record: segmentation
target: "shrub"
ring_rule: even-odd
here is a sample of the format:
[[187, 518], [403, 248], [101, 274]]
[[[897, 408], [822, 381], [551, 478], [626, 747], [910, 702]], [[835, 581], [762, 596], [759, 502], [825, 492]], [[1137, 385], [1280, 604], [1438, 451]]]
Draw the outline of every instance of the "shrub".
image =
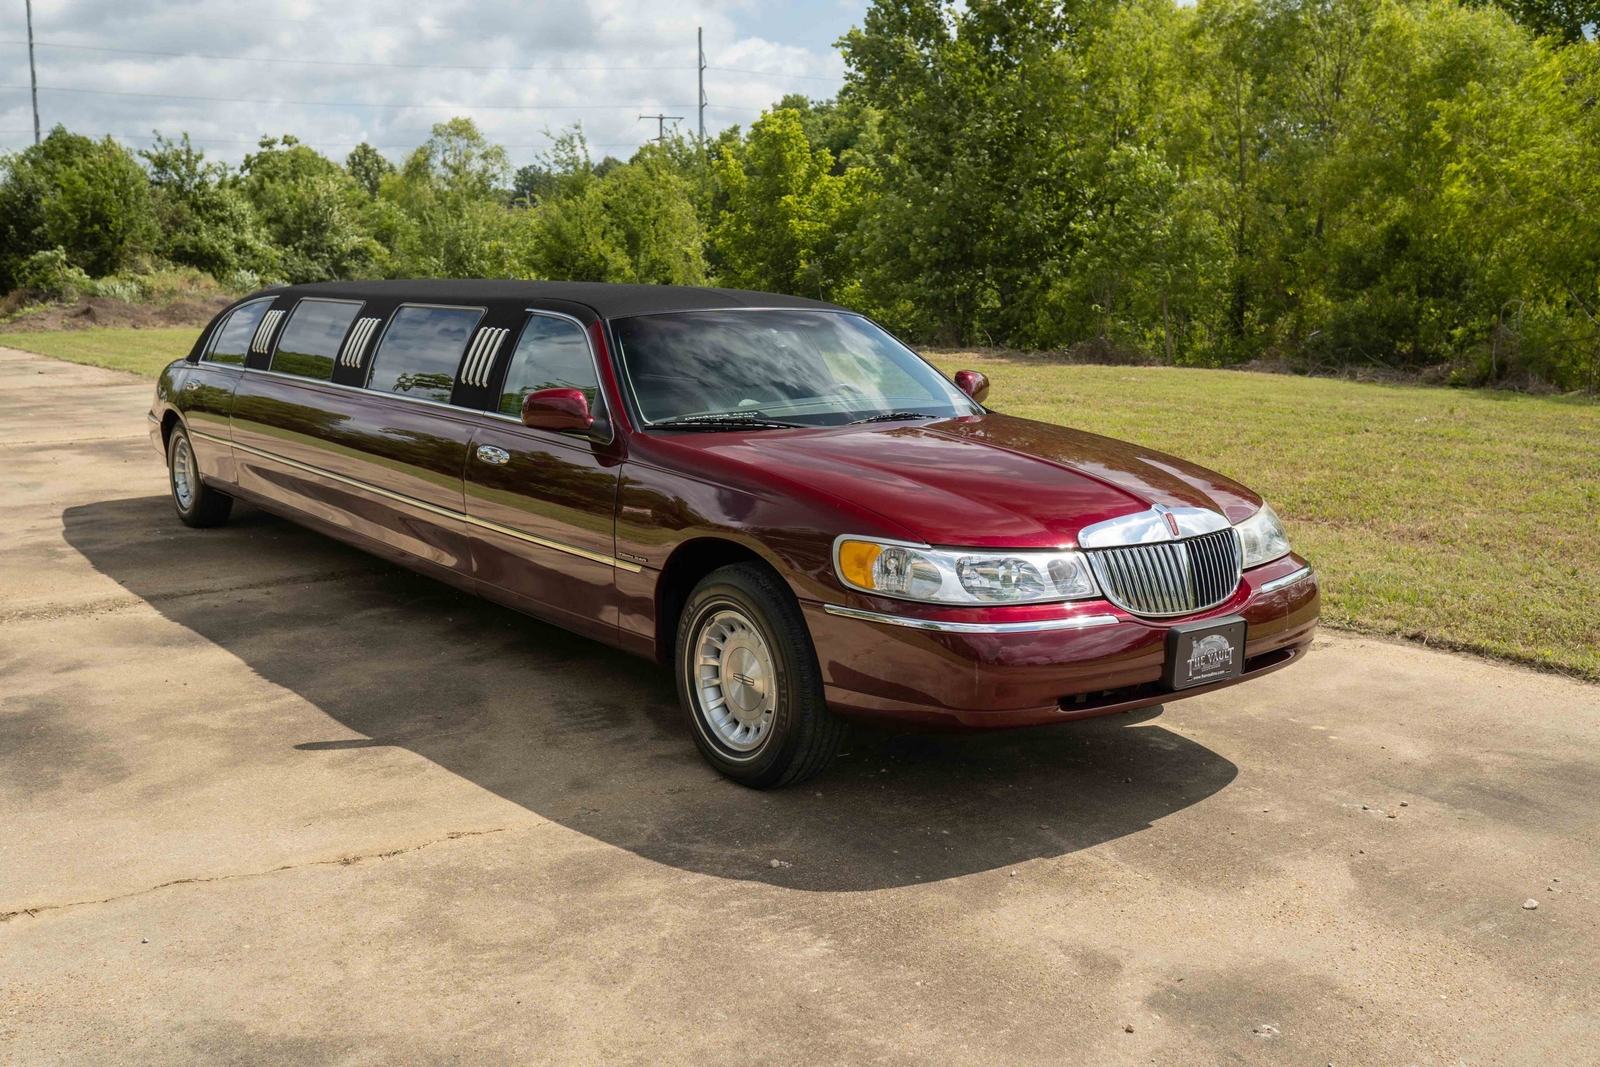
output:
[[379, 248], [364, 226], [362, 209], [369, 197], [343, 167], [289, 136], [262, 139], [259, 151], [246, 156], [239, 176], [229, 182], [243, 194], [258, 215], [276, 252], [267, 268], [295, 284], [363, 276], [372, 270]]
[[117, 299], [130, 303], [140, 302], [145, 296], [144, 288], [136, 278], [121, 276], [99, 279], [88, 279], [82, 287], [83, 294], [88, 296]]
[[274, 255], [251, 204], [239, 190], [228, 184], [228, 167], [205, 161], [203, 152], [193, 148], [186, 133], [176, 142], [157, 134], [155, 147], [139, 153], [148, 162], [160, 235], [156, 249], [162, 257], [174, 263], [198, 268], [220, 278], [236, 271], [260, 270], [271, 265]]
[[16, 276], [18, 286], [56, 300], [73, 301], [92, 283], [85, 272], [71, 263], [65, 250], [59, 247], [34, 252], [17, 267]]
[[0, 161], [0, 289], [23, 283], [18, 272], [22, 263], [37, 252], [60, 249], [72, 265], [93, 277], [116, 273], [152, 244], [157, 235], [148, 177], [133, 156], [109, 137], [97, 142], [56, 127], [43, 142]]

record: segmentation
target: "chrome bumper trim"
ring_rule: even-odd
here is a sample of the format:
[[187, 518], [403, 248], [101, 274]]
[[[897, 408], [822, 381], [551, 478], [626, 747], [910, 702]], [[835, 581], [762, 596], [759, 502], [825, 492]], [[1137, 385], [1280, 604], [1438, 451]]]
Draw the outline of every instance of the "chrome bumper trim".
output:
[[1258, 593], [1268, 593], [1288, 586], [1314, 576], [1314, 570], [1309, 564], [1287, 575], [1268, 581], [1257, 588]]
[[967, 634], [998, 634], [1039, 632], [1089, 628], [1115, 624], [1119, 621], [1117, 616], [1104, 614], [1011, 623], [969, 623], [932, 620], [873, 612], [824, 603], [823, 608], [826, 613], [856, 620], [928, 631]]

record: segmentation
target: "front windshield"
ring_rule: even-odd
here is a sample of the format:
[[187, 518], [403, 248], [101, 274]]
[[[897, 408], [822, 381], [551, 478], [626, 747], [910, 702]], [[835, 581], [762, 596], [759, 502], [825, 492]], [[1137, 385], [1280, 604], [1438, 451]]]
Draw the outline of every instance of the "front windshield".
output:
[[613, 327], [625, 373], [647, 425], [683, 419], [762, 418], [805, 425], [836, 425], [894, 413], [943, 417], [977, 414], [981, 409], [917, 355], [863, 317], [847, 313], [789, 310], [731, 310], [648, 315], [615, 320]]

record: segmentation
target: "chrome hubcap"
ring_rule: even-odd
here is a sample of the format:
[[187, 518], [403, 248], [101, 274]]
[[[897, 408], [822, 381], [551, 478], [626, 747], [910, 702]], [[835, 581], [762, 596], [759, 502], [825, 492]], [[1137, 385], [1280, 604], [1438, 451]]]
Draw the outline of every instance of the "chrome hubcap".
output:
[[192, 505], [198, 480], [198, 474], [193, 454], [186, 436], [180, 435], [174, 446], [171, 467], [172, 484], [174, 496], [179, 506], [184, 512], [188, 512]]
[[696, 641], [695, 693], [702, 718], [722, 744], [739, 753], [751, 753], [760, 747], [771, 730], [775, 709], [775, 671], [772, 656], [762, 635], [742, 612], [723, 608], [702, 622]]

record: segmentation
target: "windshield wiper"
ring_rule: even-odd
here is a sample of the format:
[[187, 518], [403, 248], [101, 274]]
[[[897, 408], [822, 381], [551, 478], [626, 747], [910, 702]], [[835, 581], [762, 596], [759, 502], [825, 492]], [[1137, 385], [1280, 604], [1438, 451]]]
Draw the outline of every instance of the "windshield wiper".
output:
[[745, 414], [739, 413], [710, 413], [685, 416], [651, 424], [649, 428], [698, 431], [717, 431], [733, 429], [771, 429], [800, 428], [801, 424], [770, 419], [758, 413]]
[[853, 421], [851, 425], [922, 418], [934, 419], [943, 417], [937, 415], [914, 411], [895, 411], [874, 415]]

